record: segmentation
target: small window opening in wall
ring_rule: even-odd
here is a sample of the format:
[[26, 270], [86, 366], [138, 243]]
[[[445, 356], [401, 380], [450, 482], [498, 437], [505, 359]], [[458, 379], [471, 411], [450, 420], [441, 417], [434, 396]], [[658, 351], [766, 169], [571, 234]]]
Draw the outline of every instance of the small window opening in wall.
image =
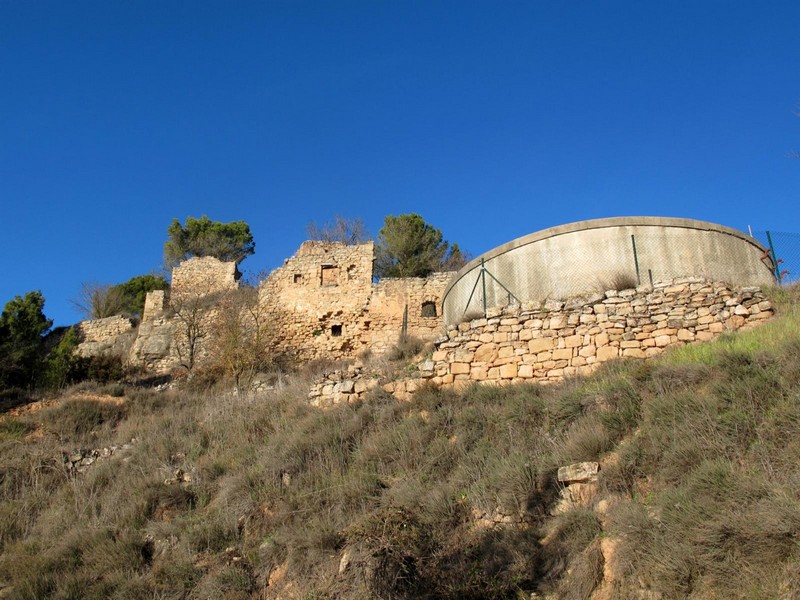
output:
[[355, 278], [356, 270], [356, 266], [354, 265], [350, 265], [347, 269], [346, 271], [348, 280], [351, 280]]
[[338, 284], [339, 272], [339, 267], [335, 265], [322, 265], [321, 269], [321, 286], [334, 286]]
[[436, 303], [431, 301], [427, 301], [422, 304], [421, 313], [423, 317], [428, 318], [437, 317], [437, 312]]
[[331, 330], [331, 335], [334, 337], [340, 337], [342, 334], [342, 325], [332, 325]]
[[293, 280], [294, 284], [301, 284], [303, 278], [302, 274], [296, 273], [293, 276]]

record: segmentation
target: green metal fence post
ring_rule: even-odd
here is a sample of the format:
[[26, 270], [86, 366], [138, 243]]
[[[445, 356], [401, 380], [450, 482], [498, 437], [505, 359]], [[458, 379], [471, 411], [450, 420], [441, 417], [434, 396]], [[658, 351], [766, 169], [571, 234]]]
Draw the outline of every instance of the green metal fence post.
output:
[[486, 284], [485, 277], [486, 270], [485, 267], [485, 262], [483, 258], [481, 260], [481, 273], [483, 293], [483, 308], [484, 316], [486, 315], [487, 311]]
[[778, 285], [781, 285], [782, 278], [780, 274], [780, 269], [778, 259], [774, 247], [771, 235], [767, 229], [766, 234], [773, 263], [773, 267], [774, 271], [773, 274], [775, 278]]
[[639, 264], [637, 250], [636, 246], [635, 235], [631, 233], [631, 238], [633, 250], [637, 280], [637, 285], [641, 285], [640, 269]]

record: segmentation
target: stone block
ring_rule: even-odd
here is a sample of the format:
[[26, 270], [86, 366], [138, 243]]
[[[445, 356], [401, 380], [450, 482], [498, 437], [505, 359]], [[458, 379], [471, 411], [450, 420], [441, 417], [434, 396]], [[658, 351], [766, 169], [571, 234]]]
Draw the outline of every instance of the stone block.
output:
[[565, 338], [564, 340], [566, 348], [577, 348], [583, 344], [583, 336], [579, 335], [573, 335]]
[[473, 360], [476, 362], [490, 362], [496, 358], [497, 346], [493, 343], [486, 343], [477, 348], [474, 354]]
[[488, 369], [483, 366], [473, 366], [470, 371], [470, 380], [481, 381], [488, 379]]
[[453, 362], [464, 363], [471, 363], [474, 358], [474, 353], [469, 351], [461, 350], [456, 350], [454, 354]]
[[623, 357], [640, 358], [645, 358], [646, 356], [645, 352], [638, 348], [627, 348], [622, 351]]
[[469, 364], [465, 363], [454, 362], [450, 364], [450, 373], [454, 375], [463, 374], [469, 374], [471, 369]]
[[551, 350], [554, 345], [554, 338], [536, 338], [529, 341], [528, 346], [530, 352], [536, 354], [545, 351]]
[[565, 348], [563, 349], [557, 349], [553, 351], [552, 356], [553, 360], [570, 360], [573, 355], [573, 350], [570, 348]]
[[651, 336], [656, 337], [664, 335], [670, 336], [677, 334], [677, 329], [673, 328], [661, 328], [653, 331]]
[[513, 346], [503, 346], [498, 349], [497, 358], [501, 359], [511, 357], [509, 356], [514, 356], [514, 350]]
[[518, 372], [517, 363], [511, 363], [503, 365], [499, 368], [499, 374], [502, 379], [511, 379], [517, 376]]
[[598, 347], [596, 356], [599, 363], [600, 362], [610, 360], [619, 357], [619, 348], [611, 346]]
[[671, 342], [671, 336], [667, 335], [661, 335], [654, 338], [655, 339], [655, 343], [657, 347], [664, 347], [668, 346]]
[[534, 372], [533, 365], [529, 364], [521, 364], [518, 368], [518, 377], [525, 378], [533, 378]]
[[729, 330], [734, 331], [742, 327], [746, 321], [746, 317], [739, 315], [734, 315], [726, 320], [725, 325]]

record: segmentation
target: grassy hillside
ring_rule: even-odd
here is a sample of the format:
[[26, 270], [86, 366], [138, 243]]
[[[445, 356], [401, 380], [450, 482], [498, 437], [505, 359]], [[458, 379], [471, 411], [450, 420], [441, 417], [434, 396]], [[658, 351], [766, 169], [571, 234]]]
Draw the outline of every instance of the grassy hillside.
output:
[[[713, 344], [686, 346], [649, 362], [611, 362], [593, 376], [553, 386], [472, 387], [461, 394], [422, 388], [407, 404], [377, 393], [365, 402], [322, 411], [307, 406], [307, 379], [299, 376], [283, 390], [264, 396], [239, 398], [220, 392], [157, 391], [115, 387], [76, 389], [37, 410], [5, 415], [0, 423], [0, 598], [530, 598], [532, 593], [551, 598], [800, 598], [800, 312], [795, 291], [777, 293], [778, 318], [757, 329], [724, 337]], [[601, 461], [600, 482], [579, 505], [564, 505], [555, 472], [559, 466], [585, 460]], [[115, 446], [120, 449], [75, 474], [66, 469], [62, 452]]]

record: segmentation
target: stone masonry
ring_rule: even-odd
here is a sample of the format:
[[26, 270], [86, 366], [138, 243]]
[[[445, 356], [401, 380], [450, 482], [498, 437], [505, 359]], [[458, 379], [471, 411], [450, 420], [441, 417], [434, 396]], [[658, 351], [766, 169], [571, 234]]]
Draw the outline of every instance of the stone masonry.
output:
[[77, 354], [85, 357], [105, 354], [122, 356], [126, 354], [136, 334], [135, 322], [128, 318], [121, 316], [114, 316], [101, 319], [83, 321], [76, 325], [79, 342], [77, 349]]
[[276, 320], [276, 351], [290, 354], [302, 360], [321, 358], [336, 359], [353, 357], [366, 350], [382, 353], [398, 342], [405, 314], [408, 334], [429, 339], [442, 333], [441, 298], [452, 273], [437, 273], [425, 278], [384, 279], [373, 284], [374, 244], [345, 245], [337, 243], [306, 241], [297, 253], [269, 275], [259, 288], [259, 301], [268, 308]]
[[[441, 297], [453, 273], [437, 273], [425, 278], [384, 279], [373, 283], [374, 244], [370, 242], [356, 245], [314, 241], [308, 241], [259, 285], [257, 293], [260, 312], [268, 318], [272, 353], [300, 360], [354, 358], [366, 350], [381, 354], [398, 342], [405, 321], [407, 334], [429, 340], [443, 333]], [[187, 363], [187, 332], [191, 323], [199, 323], [199, 329], [194, 350], [199, 365], [206, 360], [213, 345], [213, 319], [225, 294], [239, 287], [236, 265], [206, 257], [188, 259], [174, 269], [169, 297], [161, 290], [147, 295], [143, 318], [129, 355], [129, 362], [153, 373], [167, 373]]]
[[771, 304], [758, 287], [730, 288], [727, 284], [687, 278], [656, 285], [621, 291], [610, 291], [590, 297], [547, 303], [543, 306], [525, 305], [490, 311], [487, 317], [460, 324], [448, 330], [447, 340], [440, 343], [432, 357], [434, 364], [433, 383], [449, 385], [462, 381], [519, 381], [532, 380], [552, 382], [574, 374], [587, 374], [603, 362], [620, 357], [647, 358], [658, 355], [667, 347], [698, 341], [708, 341], [720, 334], [769, 318], [773, 313]]
[[[222, 295], [239, 287], [239, 273], [235, 263], [221, 261], [213, 257], [195, 257], [184, 261], [172, 270], [172, 283], [169, 296], [162, 290], [152, 291], [147, 294], [141, 323], [128, 355], [128, 363], [152, 373], [167, 373], [189, 362], [188, 338], [192, 337], [194, 359], [199, 363], [208, 357], [210, 326], [214, 318], [214, 305]], [[195, 332], [189, 333], [194, 328]]]
[[[590, 373], [605, 361], [620, 358], [648, 358], [658, 355], [667, 348], [689, 343], [709, 341], [723, 333], [757, 325], [772, 317], [772, 305], [756, 287], [733, 288], [723, 283], [686, 278], [635, 289], [607, 292], [565, 300], [490, 309], [486, 317], [464, 322], [452, 327], [437, 341], [431, 357], [416, 363], [416, 373], [398, 381], [379, 382], [383, 389], [401, 399], [407, 399], [423, 383], [456, 388], [475, 382], [498, 384], [522, 382], [557, 382], [570, 375]], [[374, 375], [360, 369], [353, 372], [332, 373], [312, 389], [309, 398], [313, 405], [323, 406], [360, 400], [375, 384]]]

